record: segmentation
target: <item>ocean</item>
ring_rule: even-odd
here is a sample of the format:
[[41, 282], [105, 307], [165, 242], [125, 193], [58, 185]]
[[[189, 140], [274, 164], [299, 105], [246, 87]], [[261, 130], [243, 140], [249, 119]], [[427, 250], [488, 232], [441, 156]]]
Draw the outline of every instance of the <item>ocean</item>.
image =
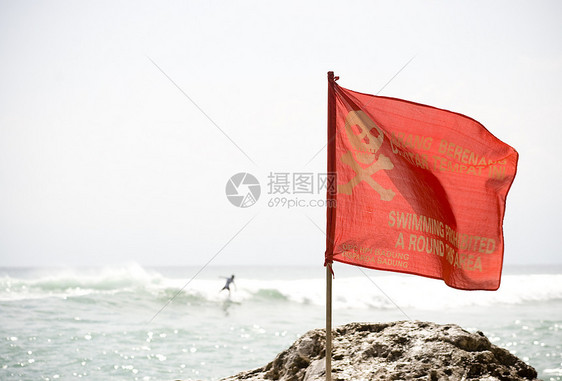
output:
[[[314, 267], [196, 267], [152, 268], [130, 265], [94, 268], [0, 268], [0, 380], [215, 380], [266, 364], [308, 330], [323, 327], [325, 316], [325, 271], [322, 265]], [[471, 331], [482, 330], [494, 344], [504, 347], [535, 367], [543, 380], [562, 380], [562, 266], [529, 266], [504, 269], [501, 286], [498, 292], [462, 291], [449, 288], [441, 281], [406, 275], [362, 269], [335, 263], [333, 285], [333, 326], [356, 321], [379, 322], [413, 319], [458, 324]], [[230, 294], [221, 290], [227, 276], [236, 275]]]

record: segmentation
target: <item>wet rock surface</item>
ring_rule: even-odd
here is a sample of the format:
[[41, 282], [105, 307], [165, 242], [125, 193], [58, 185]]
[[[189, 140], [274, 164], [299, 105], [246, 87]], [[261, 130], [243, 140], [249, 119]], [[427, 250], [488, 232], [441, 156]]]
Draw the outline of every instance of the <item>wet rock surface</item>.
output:
[[[481, 332], [471, 333], [454, 324], [441, 325], [429, 322], [408, 321], [386, 323], [352, 323], [333, 329], [332, 380], [466, 380], [504, 381], [511, 380], [537, 380], [537, 371], [506, 350], [492, 344]], [[307, 381], [325, 380], [325, 332], [322, 328], [308, 332], [300, 338], [288, 349], [278, 354], [272, 362], [260, 368], [245, 372], [221, 380], [226, 381], [246, 380], [251, 381], [266, 380]]]

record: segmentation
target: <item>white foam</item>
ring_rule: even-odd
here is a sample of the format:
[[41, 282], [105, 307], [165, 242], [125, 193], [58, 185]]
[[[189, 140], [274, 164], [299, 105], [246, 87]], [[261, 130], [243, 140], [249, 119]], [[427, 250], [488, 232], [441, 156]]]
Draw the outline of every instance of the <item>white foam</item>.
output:
[[[395, 308], [394, 303], [403, 308], [434, 310], [446, 308], [461, 308], [467, 306], [493, 306], [499, 304], [513, 305], [562, 299], [562, 274], [503, 275], [501, 288], [497, 292], [481, 291], [461, 291], [446, 286], [442, 281], [400, 274], [360, 276], [340, 277], [333, 280], [333, 292], [334, 308], [339, 309]], [[177, 277], [166, 277], [155, 271], [145, 269], [135, 263], [130, 265], [86, 270], [66, 269], [57, 271], [52, 274], [26, 278], [14, 278], [6, 276], [0, 279], [0, 300], [16, 300], [36, 298], [80, 296], [91, 294], [143, 293], [142, 297], [172, 295], [182, 290], [180, 294], [211, 302], [222, 301], [229, 296], [227, 291], [221, 292], [225, 279], [209, 276], [205, 279], [184, 279]], [[236, 279], [230, 296], [232, 301], [239, 302], [253, 300], [266, 303], [287, 302], [317, 305], [325, 305], [325, 282], [323, 278], [299, 279], [268, 279], [268, 274], [264, 272], [261, 279], [255, 276], [252, 280], [242, 277]]]

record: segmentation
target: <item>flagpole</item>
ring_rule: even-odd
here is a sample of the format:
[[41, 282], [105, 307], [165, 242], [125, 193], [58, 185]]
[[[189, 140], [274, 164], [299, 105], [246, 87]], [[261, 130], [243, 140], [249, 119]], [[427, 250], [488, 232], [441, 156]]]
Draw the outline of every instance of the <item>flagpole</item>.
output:
[[[325, 262], [326, 272], [326, 365], [326, 381], [332, 381], [331, 368], [332, 342], [332, 259], [334, 245], [334, 233], [335, 223], [334, 219], [335, 209], [335, 199], [334, 190], [327, 186], [327, 218], [326, 241], [326, 258]], [[328, 71], [328, 109], [327, 122], [328, 132], [327, 137], [328, 141], [327, 146], [327, 164], [328, 176], [332, 177], [335, 172], [335, 151], [336, 117], [335, 82], [338, 78], [334, 76], [334, 71]], [[333, 179], [333, 186], [337, 186], [336, 179]]]
[[331, 264], [327, 264], [326, 267], [326, 361], [326, 381], [332, 381], [331, 372], [331, 365], [332, 343], [332, 283]]

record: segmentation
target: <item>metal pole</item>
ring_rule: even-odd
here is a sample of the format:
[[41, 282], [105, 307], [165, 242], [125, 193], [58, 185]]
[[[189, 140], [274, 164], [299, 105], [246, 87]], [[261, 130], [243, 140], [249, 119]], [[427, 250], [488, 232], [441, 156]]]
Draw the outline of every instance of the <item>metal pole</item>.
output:
[[326, 381], [332, 381], [331, 368], [332, 342], [332, 281], [331, 264], [327, 264], [326, 266], [326, 361]]
[[[327, 212], [326, 251], [325, 265], [326, 269], [326, 365], [326, 381], [332, 381], [331, 369], [332, 339], [332, 257], [334, 249], [335, 208], [337, 206], [333, 203], [328, 203]], [[333, 71], [328, 71], [328, 102], [327, 125], [328, 129], [327, 142], [327, 168], [330, 177], [336, 172], [335, 157], [336, 114], [335, 80], [337, 79], [334, 75]], [[334, 200], [335, 196], [329, 188], [327, 191], [327, 201]]]

